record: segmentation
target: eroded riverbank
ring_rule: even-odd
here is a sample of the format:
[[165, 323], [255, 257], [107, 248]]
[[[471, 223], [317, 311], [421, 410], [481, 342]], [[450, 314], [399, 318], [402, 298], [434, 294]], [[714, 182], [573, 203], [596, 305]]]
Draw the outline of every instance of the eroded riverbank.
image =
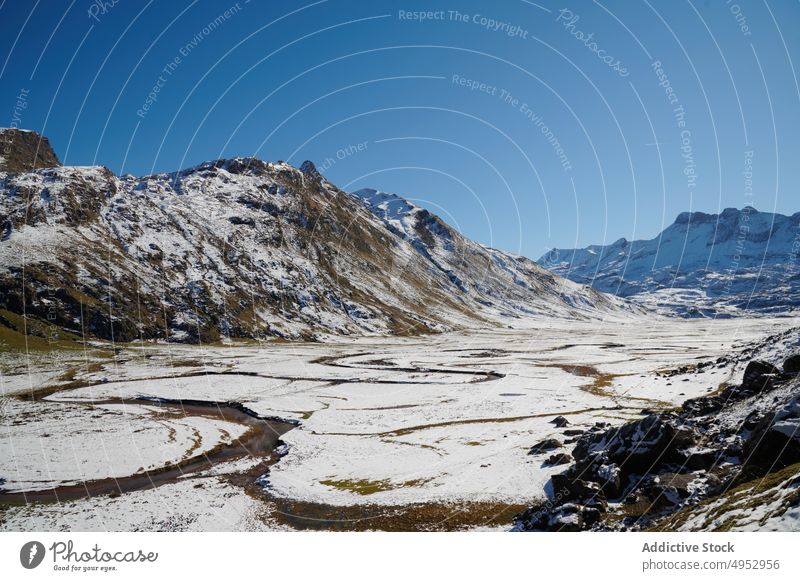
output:
[[247, 429], [244, 435], [230, 443], [217, 445], [210, 450], [175, 463], [168, 464], [155, 470], [148, 470], [122, 477], [113, 477], [85, 481], [79, 484], [32, 490], [10, 491], [0, 490], [0, 503], [11, 505], [16, 504], [66, 502], [108, 494], [117, 495], [147, 488], [154, 488], [177, 480], [193, 473], [211, 468], [220, 463], [248, 457], [262, 459], [267, 464], [276, 459], [275, 450], [279, 443], [280, 436], [298, 425], [298, 421], [290, 421], [277, 418], [264, 418], [235, 402], [221, 402], [190, 400], [166, 400], [154, 398], [138, 398], [132, 400], [108, 399], [87, 403], [71, 402], [75, 405], [138, 405], [157, 406], [184, 417], [201, 416], [242, 425]]

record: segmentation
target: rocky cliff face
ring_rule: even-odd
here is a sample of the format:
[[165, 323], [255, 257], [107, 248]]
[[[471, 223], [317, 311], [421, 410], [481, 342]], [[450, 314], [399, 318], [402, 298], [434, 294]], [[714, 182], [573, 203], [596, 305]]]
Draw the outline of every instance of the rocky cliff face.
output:
[[180, 172], [142, 177], [117, 176], [103, 167], [52, 167], [20, 172], [0, 172], [0, 323], [15, 330], [42, 333], [44, 324], [74, 335], [126, 341], [152, 338], [208, 342], [227, 337], [260, 337], [312, 338], [319, 334], [412, 334], [479, 325], [500, 325], [528, 316], [594, 317], [631, 310], [622, 302], [548, 273], [530, 261], [485, 248], [461, 237], [437, 218], [418, 208], [415, 239], [395, 230], [358, 197], [344, 192], [323, 178], [309, 162], [299, 170], [284, 163], [269, 163], [248, 157], [208, 162]]
[[717, 215], [698, 212], [680, 214], [674, 223], [652, 240], [629, 241], [624, 238], [605, 246], [594, 245], [581, 249], [553, 249], [537, 261], [555, 273], [606, 292], [628, 297], [645, 305], [688, 316], [708, 316], [731, 315], [744, 311], [774, 313], [800, 307], [800, 212], [788, 216], [758, 211], [748, 206], [741, 210], [729, 208]]
[[47, 138], [41, 136], [33, 131], [21, 130], [10, 128], [0, 128], [0, 172], [26, 172], [38, 169], [56, 167], [61, 165]]

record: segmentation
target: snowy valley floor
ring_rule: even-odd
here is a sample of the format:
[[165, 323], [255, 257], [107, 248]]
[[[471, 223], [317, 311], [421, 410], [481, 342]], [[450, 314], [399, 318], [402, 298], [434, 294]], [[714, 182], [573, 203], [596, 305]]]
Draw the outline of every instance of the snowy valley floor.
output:
[[[508, 529], [513, 515], [542, 498], [549, 477], [564, 467], [544, 467], [541, 456], [527, 455], [532, 445], [546, 438], [558, 438], [569, 453], [570, 430], [580, 430], [601, 421], [619, 424], [640, 417], [643, 409], [669, 409], [739, 378], [744, 366], [733, 357], [759, 339], [798, 325], [797, 318], [708, 320], [642, 319], [602, 322], [550, 322], [536, 327], [408, 338], [361, 338], [340, 342], [306, 344], [272, 343], [222, 346], [128, 345], [112, 350], [101, 344], [80, 348], [0, 354], [0, 530], [267, 530], [271, 529], [406, 530]], [[227, 408], [175, 405], [174, 401], [234, 402], [262, 417], [296, 420], [300, 425], [270, 423]], [[550, 421], [564, 415], [571, 425], [559, 429]], [[173, 401], [168, 406], [142, 397]], [[264, 435], [264, 425], [280, 433]], [[123, 492], [109, 491], [109, 481]]]

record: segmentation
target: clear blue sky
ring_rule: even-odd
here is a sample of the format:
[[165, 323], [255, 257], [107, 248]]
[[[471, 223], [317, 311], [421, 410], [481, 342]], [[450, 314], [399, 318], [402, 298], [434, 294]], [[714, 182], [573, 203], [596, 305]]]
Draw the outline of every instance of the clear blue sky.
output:
[[[799, 1], [654, 0], [554, 3], [517, 0], [440, 2], [406, 1], [230, 2], [0, 0], [0, 126], [17, 125], [47, 134], [63, 162], [77, 165], [102, 164], [119, 173], [145, 174], [173, 170], [220, 157], [254, 155], [267, 160], [314, 161], [329, 179], [346, 189], [373, 187], [397, 193], [424, 205], [477, 241], [536, 258], [547, 249], [653, 236], [685, 209], [713, 212], [731, 206], [797, 212], [800, 147], [800, 72]], [[435, 10], [422, 22], [409, 13]]]

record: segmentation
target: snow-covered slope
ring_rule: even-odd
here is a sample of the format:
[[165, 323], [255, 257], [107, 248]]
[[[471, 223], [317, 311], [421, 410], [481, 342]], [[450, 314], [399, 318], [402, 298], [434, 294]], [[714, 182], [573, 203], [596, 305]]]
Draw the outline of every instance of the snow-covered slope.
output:
[[553, 249], [539, 259], [539, 263], [557, 274], [604, 291], [632, 298], [639, 302], [688, 315], [734, 314], [741, 311], [780, 312], [800, 306], [800, 265], [797, 260], [800, 247], [800, 212], [788, 216], [758, 211], [751, 207], [740, 209], [728, 208], [718, 215], [699, 212], [680, 214], [674, 223], [652, 240], [629, 241], [623, 238], [607, 246], [593, 245], [583, 249]]
[[226, 337], [267, 337], [309, 338], [321, 334], [409, 334], [483, 325], [509, 324], [515, 318], [535, 314], [570, 317], [604, 316], [631, 310], [624, 302], [549, 274], [529, 260], [485, 248], [459, 236], [436, 217], [419, 208], [412, 211], [415, 235], [404, 233], [375, 216], [362, 201], [327, 182], [308, 161], [299, 170], [285, 163], [268, 163], [251, 157], [212, 161], [180, 172], [142, 177], [118, 176], [103, 167], [53, 167], [0, 175], [0, 324], [8, 328], [46, 333], [41, 323], [51, 323], [80, 335], [127, 341], [142, 337], [208, 341]]
[[437, 216], [397, 195], [370, 189], [363, 189], [352, 193], [374, 214], [381, 219], [388, 229], [410, 245], [417, 253], [448, 278], [451, 284], [462, 293], [483, 306], [483, 310], [497, 315], [517, 317], [527, 315], [552, 314], [578, 315], [583, 311], [589, 313], [598, 308], [602, 310], [613, 309], [616, 303], [613, 298], [596, 292], [591, 292], [585, 287], [553, 275], [530, 259], [484, 246], [463, 236], [444, 222]]

